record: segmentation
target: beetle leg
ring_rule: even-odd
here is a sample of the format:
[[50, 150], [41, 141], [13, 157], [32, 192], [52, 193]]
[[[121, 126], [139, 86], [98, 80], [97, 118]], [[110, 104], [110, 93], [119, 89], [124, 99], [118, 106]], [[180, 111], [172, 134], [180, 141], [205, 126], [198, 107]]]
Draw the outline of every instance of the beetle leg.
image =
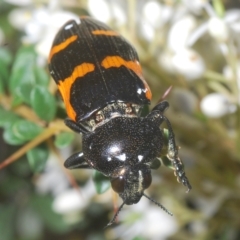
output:
[[152, 109], [152, 111], [150, 112], [157, 110], [161, 112], [162, 113], [169, 107], [169, 103], [167, 101], [163, 101], [159, 103]]
[[64, 162], [64, 166], [69, 169], [83, 168], [87, 168], [91, 169], [91, 168], [87, 162], [86, 161], [82, 152], [77, 152], [79, 153], [76, 153], [71, 156]]
[[175, 170], [175, 173], [177, 177], [178, 181], [179, 181], [185, 186], [188, 188], [187, 192], [192, 188], [187, 178], [184, 170], [184, 166], [181, 160], [178, 155], [178, 147], [176, 146], [174, 133], [171, 125], [169, 120], [162, 114], [160, 114], [163, 119], [166, 123], [168, 127], [169, 133], [168, 148], [168, 152], [167, 156], [170, 161], [171, 161], [173, 166]]
[[66, 125], [67, 126], [72, 130], [78, 133], [82, 133], [84, 134], [90, 131], [87, 130], [87, 129], [80, 124], [79, 124], [68, 118], [67, 117], [64, 121]]

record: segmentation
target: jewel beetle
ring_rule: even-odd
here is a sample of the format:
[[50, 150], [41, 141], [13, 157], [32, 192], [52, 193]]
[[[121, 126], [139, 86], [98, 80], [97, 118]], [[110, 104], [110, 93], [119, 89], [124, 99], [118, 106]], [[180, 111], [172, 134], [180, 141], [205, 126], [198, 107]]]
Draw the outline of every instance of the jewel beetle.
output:
[[183, 165], [179, 157], [173, 130], [169, 121], [164, 112], [169, 106], [167, 101], [159, 102], [145, 118], [140, 116], [143, 106], [150, 103], [152, 97], [150, 88], [144, 79], [136, 50], [121, 36], [103, 23], [89, 17], [80, 17], [79, 20], [69, 20], [58, 32], [53, 42], [48, 61], [50, 73], [57, 85], [65, 104], [68, 117], [65, 121], [66, 125], [75, 132], [82, 134], [82, 152], [78, 152], [69, 157], [64, 163], [65, 167], [70, 169], [83, 168], [95, 169], [99, 171], [110, 179], [113, 190], [124, 200], [109, 225], [113, 223], [124, 204], [130, 205], [138, 203], [143, 195], [170, 214], [161, 204], [148, 197], [144, 192], [150, 185], [152, 180], [151, 173], [151, 166], [159, 157], [163, 147], [163, 130], [159, 127], [164, 121], [167, 125], [169, 133], [167, 157], [174, 168], [177, 179], [190, 190], [191, 186], [184, 171]]

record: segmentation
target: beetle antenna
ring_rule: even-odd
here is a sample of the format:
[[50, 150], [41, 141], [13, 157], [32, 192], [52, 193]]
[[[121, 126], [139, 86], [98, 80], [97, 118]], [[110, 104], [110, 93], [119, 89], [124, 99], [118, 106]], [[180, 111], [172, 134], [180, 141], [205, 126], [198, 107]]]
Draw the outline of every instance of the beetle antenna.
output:
[[148, 196], [144, 193], [143, 194], [144, 196], [152, 202], [154, 203], [162, 209], [171, 216], [173, 216], [173, 214], [169, 211], [162, 205]]
[[120, 206], [118, 209], [118, 210], [115, 214], [111, 221], [109, 222], [105, 228], [106, 228], [112, 225], [115, 221], [119, 213], [123, 207], [125, 203], [125, 200]]

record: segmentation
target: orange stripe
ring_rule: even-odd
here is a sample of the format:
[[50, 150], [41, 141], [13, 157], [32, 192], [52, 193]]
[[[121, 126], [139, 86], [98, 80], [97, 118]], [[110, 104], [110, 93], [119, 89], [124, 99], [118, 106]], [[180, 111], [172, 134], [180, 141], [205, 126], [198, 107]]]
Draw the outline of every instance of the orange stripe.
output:
[[66, 47], [77, 39], [77, 35], [74, 35], [70, 37], [63, 42], [55, 46], [53, 46], [51, 50], [49, 55], [48, 62], [50, 62], [54, 54], [55, 54], [65, 49]]
[[97, 35], [101, 35], [112, 36], [116, 36], [120, 35], [116, 32], [111, 30], [96, 30], [92, 31], [92, 34]]
[[136, 73], [143, 82], [145, 87], [145, 95], [147, 99], [151, 100], [152, 96], [151, 90], [150, 89], [147, 83], [143, 77], [142, 74], [142, 70], [140, 65], [138, 61], [137, 60], [133, 61], [127, 61], [122, 58], [119, 56], [108, 56], [103, 60], [101, 64], [102, 66], [103, 67], [107, 69], [108, 68], [115, 67], [119, 68], [120, 66], [124, 66], [129, 69], [130, 69]]
[[76, 117], [76, 113], [72, 106], [70, 102], [71, 91], [71, 87], [74, 82], [75, 82], [77, 78], [85, 76], [88, 73], [94, 71], [95, 66], [93, 64], [89, 63], [82, 63], [82, 64], [75, 67], [70, 77], [67, 78], [59, 81], [58, 86], [60, 92], [63, 98], [66, 108], [67, 113], [69, 117], [70, 118], [75, 121]]

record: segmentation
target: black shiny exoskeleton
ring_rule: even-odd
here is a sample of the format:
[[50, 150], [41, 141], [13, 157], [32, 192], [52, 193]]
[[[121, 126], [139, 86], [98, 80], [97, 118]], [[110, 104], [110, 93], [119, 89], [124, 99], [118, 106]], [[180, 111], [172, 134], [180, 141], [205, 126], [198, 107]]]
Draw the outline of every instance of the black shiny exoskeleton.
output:
[[[81, 168], [91, 168], [99, 171], [110, 179], [113, 190], [117, 192], [123, 201], [118, 213], [124, 204], [130, 205], [138, 203], [143, 195], [148, 198], [166, 211], [164, 207], [147, 196], [144, 192], [150, 185], [152, 180], [151, 173], [152, 164], [159, 158], [163, 147], [163, 132], [160, 126], [164, 121], [167, 125], [169, 133], [167, 157], [171, 162], [178, 180], [190, 190], [191, 188], [178, 155], [178, 149], [176, 145], [173, 131], [170, 122], [164, 115], [164, 111], [168, 108], [169, 104], [165, 101], [158, 103], [146, 117], [140, 117], [142, 107], [146, 104], [150, 103], [151, 97], [150, 89], [142, 76], [137, 54], [134, 48], [123, 38], [104, 24], [93, 19], [84, 17], [78, 22], [72, 20], [64, 25], [55, 38], [49, 59], [49, 67], [51, 75], [57, 83], [65, 103], [69, 118], [65, 120], [66, 125], [77, 133], [82, 133], [82, 152], [74, 154], [65, 161], [65, 167], [70, 169]], [[117, 212], [110, 224], [116, 219]]]

